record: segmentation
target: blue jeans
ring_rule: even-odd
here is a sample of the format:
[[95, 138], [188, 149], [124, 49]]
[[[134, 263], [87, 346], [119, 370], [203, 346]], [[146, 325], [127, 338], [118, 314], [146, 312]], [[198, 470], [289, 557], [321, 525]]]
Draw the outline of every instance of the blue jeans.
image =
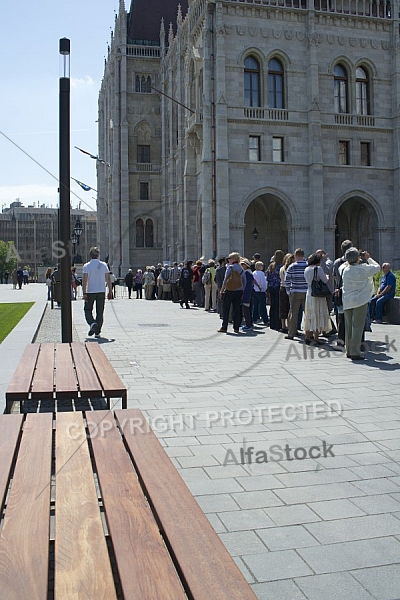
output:
[[253, 291], [253, 321], [256, 322], [260, 316], [264, 323], [264, 324], [268, 324], [268, 318], [266, 306], [266, 292], [257, 292]]
[[[100, 333], [102, 327], [103, 321], [103, 317], [105, 302], [105, 292], [100, 293], [87, 293], [87, 299], [84, 304], [84, 312], [86, 321], [90, 327], [92, 323], [96, 322], [98, 326], [98, 333]], [[93, 311], [94, 303], [96, 306], [96, 318], [93, 317]]]
[[371, 319], [373, 319], [373, 314], [375, 310], [375, 320], [382, 320], [383, 308], [384, 305], [392, 296], [388, 294], [384, 294], [384, 295], [378, 298], [375, 296], [370, 300], [369, 311]]

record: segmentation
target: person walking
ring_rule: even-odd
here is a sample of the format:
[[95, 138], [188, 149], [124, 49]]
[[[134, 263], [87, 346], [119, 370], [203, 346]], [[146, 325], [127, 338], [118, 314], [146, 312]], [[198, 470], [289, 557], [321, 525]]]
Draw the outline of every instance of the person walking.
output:
[[180, 302], [181, 309], [185, 303], [186, 309], [190, 309], [189, 303], [192, 293], [193, 270], [192, 269], [192, 261], [186, 261], [185, 265], [182, 269], [180, 275], [179, 286], [182, 290], [183, 294], [183, 298]]
[[47, 286], [47, 300], [49, 301], [51, 300], [52, 280], [52, 268], [50, 267], [48, 268], [47, 269], [45, 275], [45, 282]]
[[143, 281], [143, 273], [141, 269], [137, 269], [137, 273], [134, 277], [134, 282], [136, 294], [136, 299], [142, 299]]
[[9, 275], [9, 271], [7, 270], [5, 270], [4, 275], [4, 281], [7, 286], [8, 283]]
[[205, 293], [205, 311], [210, 311], [210, 299], [211, 301], [211, 306], [213, 311], [216, 312], [217, 308], [217, 287], [215, 281], [216, 268], [215, 267], [215, 261], [212, 259], [208, 259], [208, 266], [205, 271], [203, 275], [203, 282]]
[[265, 325], [268, 325], [268, 316], [266, 306], [266, 300], [267, 282], [264, 271], [264, 263], [258, 260], [255, 264], [255, 269], [253, 273], [254, 282], [253, 295], [253, 321], [255, 325], [261, 318]]
[[131, 299], [132, 290], [133, 286], [134, 278], [133, 274], [132, 269], [129, 269], [127, 274], [125, 276], [124, 281], [128, 289], [128, 298]]
[[284, 253], [280, 250], [276, 250], [274, 254], [273, 259], [269, 265], [266, 273], [267, 283], [267, 290], [270, 302], [270, 310], [269, 314], [270, 322], [270, 328], [277, 331], [281, 328], [281, 323], [279, 315], [279, 307], [280, 285], [281, 282], [280, 277], [280, 270], [283, 265]]
[[23, 270], [19, 267], [18, 266], [16, 273], [18, 285], [19, 290], [20, 289], [22, 289], [23, 279], [24, 281], [24, 275]]
[[[91, 247], [89, 253], [91, 260], [83, 266], [83, 280], [82, 285], [83, 289], [84, 311], [86, 321], [90, 327], [88, 333], [89, 337], [94, 335], [99, 339], [103, 323], [103, 317], [105, 301], [106, 284], [108, 289], [107, 299], [111, 300], [113, 298], [112, 285], [110, 274], [107, 264], [99, 260], [100, 250], [96, 247]], [[96, 304], [96, 318], [93, 317], [93, 308]]]

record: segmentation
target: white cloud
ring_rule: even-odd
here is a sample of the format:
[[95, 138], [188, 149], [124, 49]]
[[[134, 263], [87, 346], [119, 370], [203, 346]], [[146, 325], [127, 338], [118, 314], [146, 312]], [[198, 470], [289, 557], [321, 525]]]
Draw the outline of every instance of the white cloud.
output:
[[86, 77], [80, 78], [74, 78], [72, 77], [70, 81], [72, 87], [91, 86], [95, 85], [94, 84], [94, 80], [88, 75], [84, 76]]

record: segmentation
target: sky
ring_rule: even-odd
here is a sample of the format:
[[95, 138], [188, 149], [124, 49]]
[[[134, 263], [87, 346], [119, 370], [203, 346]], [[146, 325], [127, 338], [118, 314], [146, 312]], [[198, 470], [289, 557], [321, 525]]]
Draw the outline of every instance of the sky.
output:
[[[1, 13], [3, 26], [0, 41], [0, 204], [7, 207], [18, 197], [25, 207], [34, 204], [58, 207], [59, 80], [61, 73], [61, 58], [59, 52], [59, 38], [68, 37], [71, 43], [71, 176], [97, 190], [96, 162], [73, 147], [78, 146], [95, 155], [98, 153], [97, 122], [98, 95], [104, 70], [104, 60], [119, 4], [119, 0], [41, 0], [37, 3], [30, 0], [3, 0]], [[81, 209], [96, 210], [96, 192], [83, 190], [71, 180], [71, 208], [77, 208], [81, 200]], [[124, 1], [129, 11], [129, 2]]]

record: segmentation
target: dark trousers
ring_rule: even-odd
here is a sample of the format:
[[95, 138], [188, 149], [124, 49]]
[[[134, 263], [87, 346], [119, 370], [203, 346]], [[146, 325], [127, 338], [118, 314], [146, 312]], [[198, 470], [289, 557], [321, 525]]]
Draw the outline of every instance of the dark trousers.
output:
[[266, 306], [266, 292], [259, 292], [253, 291], [253, 321], [256, 323], [259, 318], [263, 319], [264, 324], [268, 324], [268, 318]]
[[132, 285], [127, 285], [128, 291], [128, 298], [131, 299], [132, 287]]
[[270, 328], [274, 330], [278, 330], [281, 328], [281, 324], [279, 316], [279, 293], [280, 287], [269, 287], [268, 291], [270, 299], [270, 310], [269, 314], [270, 322]]
[[251, 316], [251, 305], [249, 306], [242, 304], [242, 310], [245, 321], [245, 325], [248, 327], [252, 327], [253, 324]]
[[[86, 322], [90, 325], [94, 322], [96, 322], [98, 326], [98, 333], [100, 333], [102, 327], [103, 321], [103, 317], [105, 302], [105, 292], [100, 293], [87, 293], [87, 299], [84, 304], [84, 311]], [[94, 304], [96, 307], [96, 318], [93, 317], [93, 310]]]
[[137, 283], [135, 287], [136, 291], [136, 298], [139, 299], [139, 298], [142, 299], [142, 287], [143, 287], [141, 283]]
[[182, 286], [183, 295], [183, 299], [181, 301], [182, 305], [184, 303], [187, 309], [188, 307], [189, 309], [189, 300], [190, 300], [192, 295], [192, 291], [191, 287]]
[[243, 290], [236, 290], [234, 291], [225, 291], [223, 302], [223, 315], [222, 328], [227, 330], [229, 319], [229, 314], [231, 305], [232, 307], [233, 326], [234, 330], [238, 330], [240, 326], [241, 312], [240, 313], [241, 299], [243, 294]]

